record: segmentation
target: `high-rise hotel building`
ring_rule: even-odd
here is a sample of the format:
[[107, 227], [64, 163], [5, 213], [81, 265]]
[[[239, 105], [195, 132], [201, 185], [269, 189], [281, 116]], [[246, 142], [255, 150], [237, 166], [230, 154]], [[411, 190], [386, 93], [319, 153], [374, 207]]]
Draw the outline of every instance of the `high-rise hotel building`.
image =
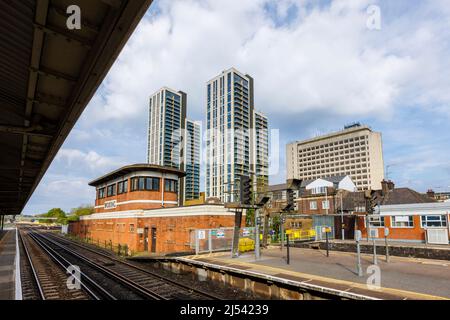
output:
[[[232, 68], [223, 72], [206, 83], [206, 109], [207, 115], [206, 120], [207, 124], [206, 141], [206, 179], [205, 188], [207, 198], [214, 197], [218, 198], [223, 202], [237, 201], [236, 197], [240, 175], [256, 176], [257, 180], [261, 174], [266, 174], [265, 166], [268, 161], [268, 146], [264, 143], [258, 144], [256, 140], [255, 126], [260, 127], [261, 140], [267, 139], [267, 118], [259, 113], [255, 113], [254, 108], [253, 78], [247, 74], [243, 74], [236, 69]], [[258, 165], [257, 159], [261, 160]]]
[[314, 179], [322, 177], [349, 175], [352, 179], [359, 190], [364, 190], [370, 188], [374, 190], [381, 189], [381, 182], [384, 178], [384, 168], [381, 133], [372, 131], [368, 126], [363, 126], [359, 124], [355, 124], [346, 127], [341, 131], [325, 135], [302, 141], [293, 142], [287, 145], [286, 153], [287, 169], [287, 179]]
[[199, 183], [199, 166], [200, 160], [196, 158], [200, 151], [199, 125], [186, 119], [186, 113], [187, 97], [186, 93], [163, 87], [151, 96], [149, 102], [148, 152], [147, 162], [151, 164], [172, 167], [186, 171], [186, 177], [182, 178], [178, 187], [179, 193], [179, 203], [183, 204], [184, 200], [193, 199], [192, 196], [198, 195]]

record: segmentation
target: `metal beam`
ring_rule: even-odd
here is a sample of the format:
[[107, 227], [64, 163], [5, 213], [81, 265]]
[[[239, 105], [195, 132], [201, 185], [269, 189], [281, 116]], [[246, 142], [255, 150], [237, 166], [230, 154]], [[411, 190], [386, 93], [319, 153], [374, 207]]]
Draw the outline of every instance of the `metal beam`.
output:
[[47, 34], [61, 37], [68, 41], [74, 41], [85, 47], [90, 48], [92, 47], [92, 40], [79, 36], [77, 34], [70, 32], [68, 32], [61, 28], [54, 26], [45, 25], [37, 23], [34, 23], [35, 30], [36, 29], [41, 30], [41, 31], [46, 33]]
[[40, 68], [36, 68], [30, 67], [30, 71], [38, 74], [56, 78], [57, 80], [62, 79], [73, 83], [77, 81], [77, 78], [70, 75], [65, 74], [49, 68], [41, 66]]
[[18, 126], [4, 125], [0, 124], [0, 132], [2, 132], [14, 134], [19, 134], [49, 138], [53, 138], [53, 135], [44, 133], [37, 132], [35, 131], [40, 131], [44, 129], [40, 126], [38, 125], [27, 127], [22, 126]]

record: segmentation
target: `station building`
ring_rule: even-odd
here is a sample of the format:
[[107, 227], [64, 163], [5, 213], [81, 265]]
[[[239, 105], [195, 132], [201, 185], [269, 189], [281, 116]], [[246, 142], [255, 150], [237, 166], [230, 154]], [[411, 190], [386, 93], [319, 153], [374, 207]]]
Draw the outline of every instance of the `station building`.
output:
[[149, 164], [135, 164], [122, 167], [90, 182], [89, 185], [96, 188], [95, 212], [91, 215], [80, 217], [79, 221], [70, 223], [69, 233], [101, 245], [126, 246], [131, 253], [146, 252], [157, 254], [162, 254], [192, 251], [192, 231], [196, 229], [210, 229], [230, 227], [234, 226], [235, 214], [221, 204], [204, 204], [189, 206], [179, 206], [178, 191], [178, 185], [180, 178], [184, 176], [184, 172], [175, 168], [161, 166]]

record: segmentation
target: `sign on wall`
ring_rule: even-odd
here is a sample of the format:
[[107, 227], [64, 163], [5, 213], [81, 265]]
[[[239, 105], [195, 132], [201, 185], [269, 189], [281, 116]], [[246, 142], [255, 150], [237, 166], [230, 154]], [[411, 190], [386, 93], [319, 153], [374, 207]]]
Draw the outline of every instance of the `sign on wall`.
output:
[[198, 233], [198, 239], [199, 239], [201, 240], [206, 238], [206, 234], [205, 230], [199, 230]]
[[370, 229], [369, 232], [370, 238], [378, 238], [378, 229]]
[[106, 201], [104, 204], [104, 209], [113, 209], [117, 207], [117, 203], [116, 200], [112, 200], [110, 201]]

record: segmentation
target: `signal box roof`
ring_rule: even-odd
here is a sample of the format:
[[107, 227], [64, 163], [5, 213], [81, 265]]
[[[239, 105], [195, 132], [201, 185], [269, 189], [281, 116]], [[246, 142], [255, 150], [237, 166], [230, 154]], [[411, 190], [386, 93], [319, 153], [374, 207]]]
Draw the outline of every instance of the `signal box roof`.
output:
[[187, 174], [183, 171], [175, 168], [150, 164], [135, 164], [131, 165], [128, 165], [115, 170], [100, 177], [88, 183], [91, 186], [97, 186], [104, 183], [120, 177], [125, 175], [131, 173], [139, 171], [154, 171], [164, 173], [169, 173], [177, 175], [180, 178], [185, 176]]

